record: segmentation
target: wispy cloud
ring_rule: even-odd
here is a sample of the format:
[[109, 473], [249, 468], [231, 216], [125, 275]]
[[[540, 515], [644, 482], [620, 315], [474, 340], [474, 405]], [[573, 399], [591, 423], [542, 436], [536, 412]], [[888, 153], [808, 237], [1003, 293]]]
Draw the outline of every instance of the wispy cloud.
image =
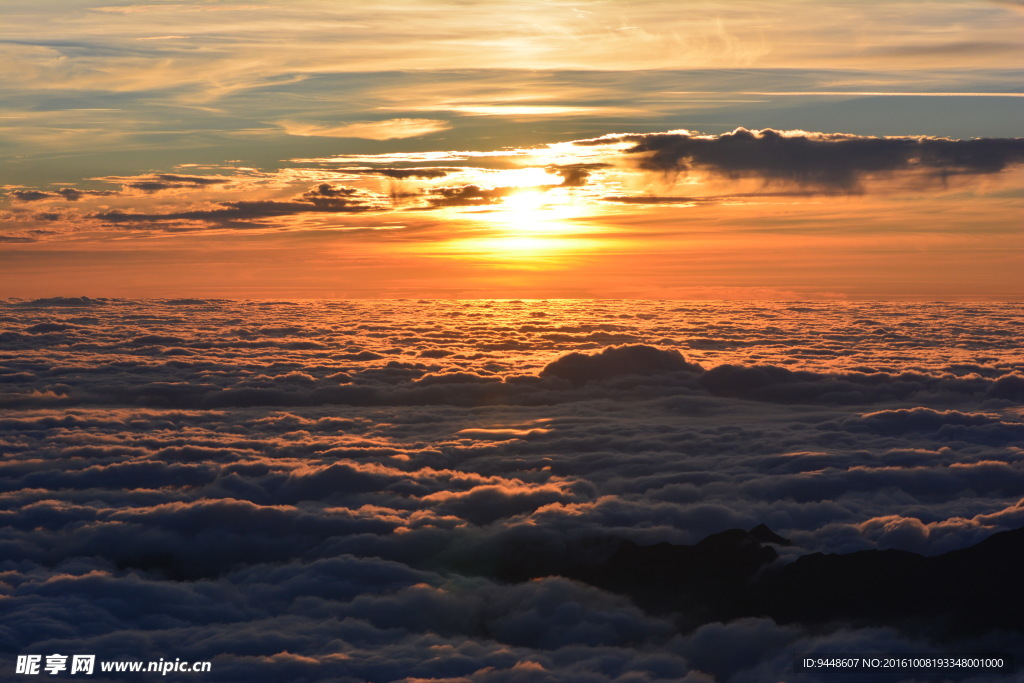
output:
[[[831, 68], [858, 68], [881, 58], [891, 60], [890, 67], [923, 66], [923, 60], [944, 60], [954, 67], [984, 67], [991, 61], [993, 45], [1012, 58], [1019, 27], [999, 19], [1008, 13], [994, 4], [979, 8], [978, 3], [950, 2], [923, 7], [913, 2], [887, 3], [886, 9], [932, 29], [918, 34], [906, 31], [907, 22], [893, 22], [872, 3], [795, 3], [794, 10], [766, 19], [763, 3], [745, 0], [724, 6], [708, 3], [685, 13], [668, 0], [649, 0], [623, 8], [613, 5], [591, 5], [586, 12], [535, 0], [520, 4], [514, 14], [499, 5], [444, 2], [390, 2], [363, 8], [348, 5], [343, 9], [305, 1], [292, 3], [226, 4], [186, 3], [114, 6], [67, 12], [51, 11], [44, 1], [8, 15], [9, 31], [29, 52], [18, 82], [28, 85], [27, 71], [35, 88], [134, 90], [191, 85], [212, 94], [261, 85], [298, 75], [414, 69], [505, 68], [513, 64], [525, 69], [635, 69], [783, 67], [812, 63]], [[149, 52], [140, 52], [138, 38], [151, 38], [153, 17], [159, 17], [163, 36], [189, 36], [199, 46], [186, 49], [171, 40], [148, 40]]]
[[442, 104], [422, 105], [416, 107], [422, 111], [449, 111], [467, 115], [521, 117], [618, 116], [640, 116], [651, 115], [650, 111], [635, 107], [615, 106], [564, 105], [556, 104], [533, 103], [440, 103]]
[[[1017, 98], [1024, 97], [1024, 92], [972, 92], [938, 91], [929, 92], [915, 91], [877, 90], [872, 91], [862, 90], [815, 90], [793, 91], [738, 91], [734, 94], [745, 95], [780, 97], [916, 97], [964, 97], [1001, 98], [1006, 97]], [[720, 91], [665, 91], [666, 95], [717, 95]]]
[[447, 121], [436, 119], [406, 118], [397, 118], [378, 121], [366, 121], [336, 125], [312, 123], [285, 120], [278, 123], [289, 135], [308, 137], [360, 138], [374, 140], [386, 140], [412, 138], [449, 130], [451, 126]]

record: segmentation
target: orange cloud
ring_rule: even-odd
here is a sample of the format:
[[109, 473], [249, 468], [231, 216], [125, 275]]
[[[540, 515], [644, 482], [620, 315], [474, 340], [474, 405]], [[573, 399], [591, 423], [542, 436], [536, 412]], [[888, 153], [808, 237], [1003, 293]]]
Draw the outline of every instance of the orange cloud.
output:
[[448, 130], [452, 127], [447, 121], [436, 119], [408, 118], [397, 118], [378, 121], [349, 123], [335, 126], [286, 120], [278, 122], [288, 135], [314, 137], [358, 138], [376, 140], [402, 139], [422, 136]]

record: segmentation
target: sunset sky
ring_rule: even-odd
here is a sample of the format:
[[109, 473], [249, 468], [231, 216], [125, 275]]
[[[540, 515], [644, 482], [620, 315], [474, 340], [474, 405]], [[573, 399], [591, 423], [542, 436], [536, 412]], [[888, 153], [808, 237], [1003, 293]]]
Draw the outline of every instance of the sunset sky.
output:
[[[119, 664], [201, 662], [213, 669], [173, 673], [165, 680], [211, 683], [824, 683], [862, 679], [805, 666], [808, 656], [943, 660], [925, 671], [887, 669], [888, 680], [1006, 681], [1012, 667], [961, 661], [1024, 662], [1024, 353], [1024, 0], [0, 0], [0, 604], [0, 677], [124, 681]], [[95, 657], [96, 675], [53, 671], [65, 657]]]
[[0, 258], [5, 274], [0, 296], [451, 297], [1017, 299], [1023, 294], [1022, 261], [1024, 3], [1007, 0], [677, 2], [529, 1], [506, 3], [415, 0], [366, 3], [307, 0], [287, 1], [2, 2], [0, 136]]

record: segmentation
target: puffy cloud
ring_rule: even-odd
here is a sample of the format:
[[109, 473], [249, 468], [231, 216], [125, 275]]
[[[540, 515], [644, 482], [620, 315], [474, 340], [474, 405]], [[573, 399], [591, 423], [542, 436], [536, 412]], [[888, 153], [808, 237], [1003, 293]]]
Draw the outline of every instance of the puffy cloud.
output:
[[554, 165], [548, 167], [547, 171], [560, 175], [563, 179], [562, 186], [569, 187], [580, 187], [586, 185], [589, 177], [594, 171], [610, 167], [610, 164], [601, 162], [592, 162], [588, 163], [581, 163]]
[[624, 151], [628, 155], [636, 155], [640, 167], [649, 170], [684, 174], [691, 170], [707, 170], [729, 177], [749, 176], [838, 191], [857, 191], [862, 178], [870, 174], [904, 171], [920, 171], [938, 179], [958, 174], [988, 174], [1000, 172], [1008, 166], [1024, 162], [1024, 139], [989, 139], [955, 140], [932, 138], [869, 137], [850, 135], [775, 131], [770, 129], [751, 131], [740, 128], [733, 132], [716, 136], [670, 133], [624, 136], [619, 139], [635, 144]]
[[[361, 212], [377, 208], [367, 202], [368, 197], [351, 188], [335, 189], [329, 184], [321, 184], [290, 201], [236, 201], [220, 202], [220, 208], [145, 214], [115, 210], [96, 213], [92, 217], [108, 225], [180, 222], [198, 222], [225, 225], [244, 225], [251, 221], [282, 217], [311, 212], [344, 213]], [[132, 185], [146, 191], [155, 191], [172, 187], [195, 187], [203, 185], [187, 182], [177, 183], [147, 182]]]
[[9, 192], [10, 196], [17, 201], [27, 202], [54, 199], [63, 199], [69, 201], [77, 201], [81, 198], [87, 196], [104, 197], [111, 196], [115, 196], [120, 193], [115, 191], [99, 190], [84, 190], [76, 188], [62, 188], [53, 192], [40, 191], [36, 190], [14, 190]]
[[201, 176], [191, 176], [163, 173], [165, 174], [156, 174], [126, 183], [126, 187], [141, 190], [145, 192], [155, 192], [168, 189], [193, 188], [221, 185], [232, 181], [228, 178]]
[[400, 180], [409, 178], [426, 179], [433, 179], [442, 178], [454, 172], [458, 172], [462, 170], [457, 168], [396, 168], [392, 169], [373, 169], [367, 170], [359, 169], [358, 172], [377, 174], [387, 177]]
[[659, 349], [643, 345], [608, 348], [595, 355], [572, 353], [562, 357], [546, 366], [539, 374], [543, 377], [558, 377], [579, 384], [592, 380], [604, 379], [620, 375], [647, 375], [682, 372], [694, 373], [703, 371], [701, 367], [687, 362], [679, 351]]
[[146, 214], [115, 211], [95, 214], [95, 218], [103, 222], [112, 224], [175, 221], [200, 221], [216, 223], [223, 223], [286, 216], [307, 212], [320, 211], [340, 211], [344, 212], [363, 211], [368, 207], [344, 200], [317, 204], [313, 202], [243, 201], [222, 203], [225, 208], [175, 212], [163, 214]]
[[56, 297], [49, 297], [15, 302], [14, 305], [23, 308], [50, 307], [74, 307], [95, 306], [104, 304], [108, 301], [102, 297], [92, 298], [86, 296], [72, 297], [67, 297], [60, 296]]
[[464, 185], [466, 186], [443, 187], [433, 190], [433, 196], [429, 200], [432, 206], [436, 207], [455, 206], [478, 206], [492, 204], [499, 202], [504, 198], [518, 189], [513, 187], [482, 188], [476, 185]]
[[10, 194], [15, 200], [28, 202], [41, 200], [56, 197], [57, 195], [45, 192], [30, 190], [15, 190], [10, 192]]

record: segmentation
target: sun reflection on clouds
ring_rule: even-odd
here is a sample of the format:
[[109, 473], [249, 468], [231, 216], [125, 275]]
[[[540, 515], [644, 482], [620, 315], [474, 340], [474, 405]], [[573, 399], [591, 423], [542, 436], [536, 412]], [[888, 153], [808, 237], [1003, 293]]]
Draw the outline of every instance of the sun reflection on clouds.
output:
[[562, 177], [545, 169], [533, 166], [523, 168], [504, 170], [499, 171], [501, 184], [505, 186], [526, 188], [558, 185], [563, 182]]

